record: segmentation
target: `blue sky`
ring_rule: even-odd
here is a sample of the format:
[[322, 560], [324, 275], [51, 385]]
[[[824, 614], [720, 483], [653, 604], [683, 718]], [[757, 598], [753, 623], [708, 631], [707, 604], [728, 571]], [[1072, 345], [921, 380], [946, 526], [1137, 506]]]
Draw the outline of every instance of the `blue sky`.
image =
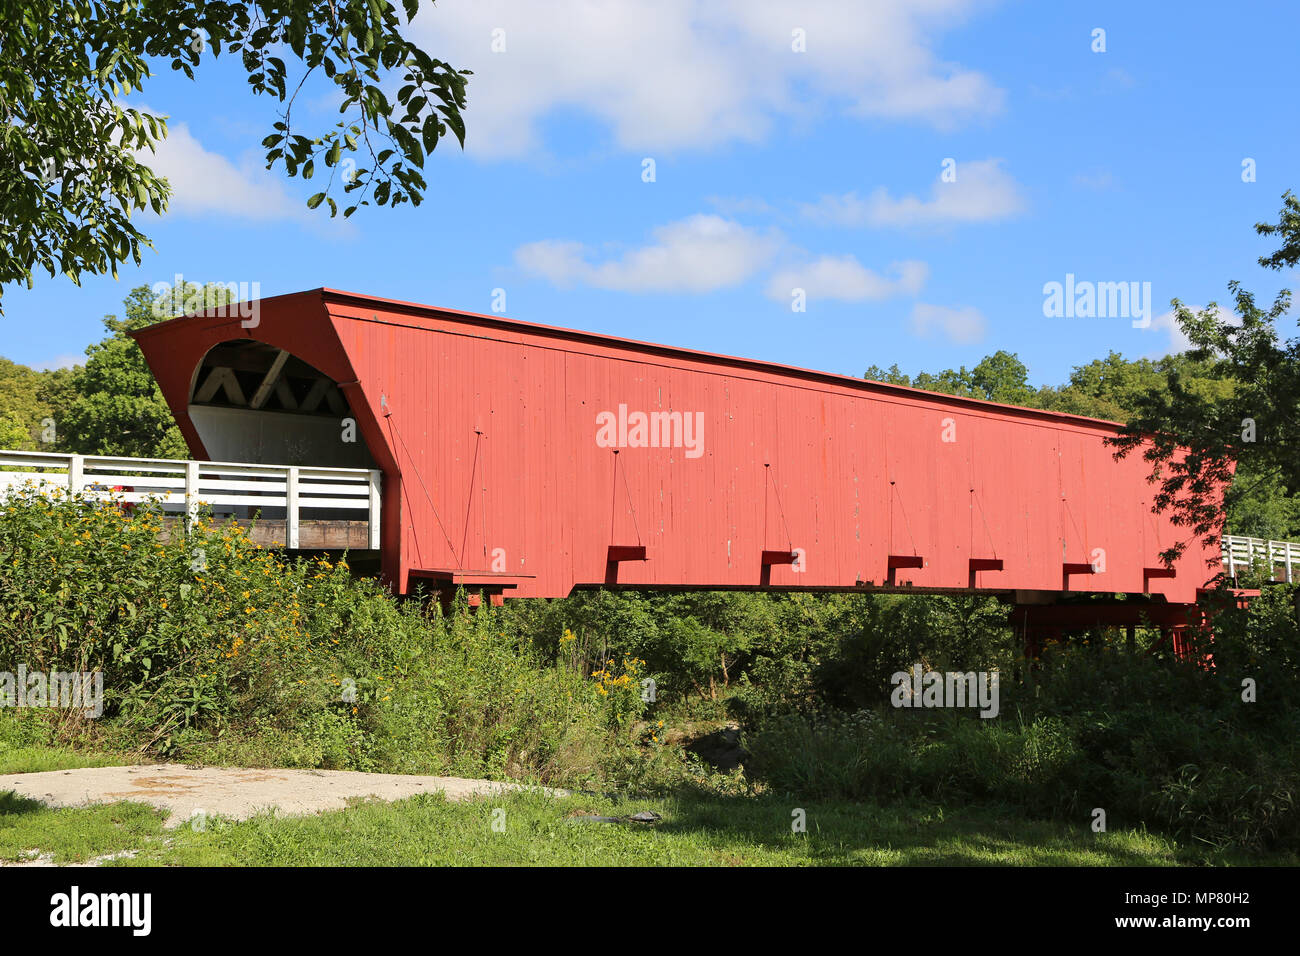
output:
[[[1273, 246], [1251, 227], [1276, 217], [1283, 191], [1300, 186], [1294, 45], [1299, 16], [1294, 3], [1182, 4], [807, 0], [627, 0], [623, 2], [443, 0], [421, 10], [412, 28], [426, 50], [470, 70], [467, 150], [445, 140], [426, 167], [430, 188], [419, 209], [363, 209], [346, 224], [302, 205], [319, 188], [263, 170], [258, 145], [276, 117], [276, 102], [250, 97], [237, 67], [209, 64], [195, 83], [163, 71], [132, 101], [169, 117], [172, 134], [155, 161], [177, 192], [169, 213], [141, 220], [156, 245], [141, 265], [75, 286], [65, 277], [5, 288], [0, 355], [39, 366], [67, 364], [103, 335], [101, 322], [134, 286], [172, 280], [257, 283], [263, 296], [325, 286], [468, 310], [491, 312], [493, 289], [506, 290], [506, 316], [855, 375], [874, 363], [913, 372], [972, 364], [999, 347], [1019, 353], [1035, 383], [1061, 383], [1072, 367], [1115, 350], [1131, 357], [1162, 354], [1179, 344], [1168, 328], [1169, 300], [1227, 302], [1226, 281], [1237, 277], [1264, 298], [1296, 281], [1255, 264]], [[1127, 317], [1045, 318], [1043, 286], [1070, 273], [1083, 282], [1150, 282], [1154, 322], [1138, 330]], [[309, 86], [294, 113], [304, 132], [325, 131], [335, 119], [329, 89]], [[791, 311], [793, 288], [805, 290], [806, 312]], [[504, 29], [505, 51], [492, 52], [493, 29]], [[954, 160], [955, 182], [940, 181], [946, 159]], [[654, 182], [642, 181], [645, 159], [655, 160]], [[1255, 182], [1242, 182], [1246, 159], [1254, 160]], [[1105, 30], [1105, 52], [1093, 52], [1097, 28]]]

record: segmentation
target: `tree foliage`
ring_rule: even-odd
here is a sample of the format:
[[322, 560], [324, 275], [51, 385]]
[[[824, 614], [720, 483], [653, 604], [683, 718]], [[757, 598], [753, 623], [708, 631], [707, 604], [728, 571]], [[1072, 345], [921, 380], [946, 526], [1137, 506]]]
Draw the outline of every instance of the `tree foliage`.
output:
[[54, 451], [53, 442], [44, 440], [50, 433], [46, 426], [54, 421], [54, 410], [65, 402], [73, 373], [66, 369], [38, 371], [0, 357], [0, 448]]
[[1000, 350], [984, 358], [970, 371], [964, 366], [957, 370], [948, 369], [938, 373], [921, 372], [914, 379], [901, 372], [896, 364], [886, 370], [873, 365], [866, 371], [864, 378], [876, 381], [1007, 404], [1030, 405], [1034, 403], [1034, 392], [1028, 384], [1028, 370], [1016, 354]]
[[76, 453], [139, 457], [188, 458], [188, 450], [167, 404], [137, 344], [127, 333], [159, 322], [154, 312], [155, 296], [147, 285], [135, 288], [124, 301], [124, 317], [108, 315], [103, 320], [109, 336], [87, 349], [87, 363], [75, 371], [72, 384], [73, 396], [66, 407], [54, 410], [62, 449]]
[[[449, 129], [463, 147], [467, 75], [410, 43], [396, 7], [385, 0], [254, 0], [238, 2], [132, 0], [111, 4], [93, 0], [30, 0], [0, 5], [0, 284], [22, 281], [30, 285], [36, 268], [77, 281], [82, 274], [112, 273], [127, 260], [140, 264], [140, 247], [151, 242], [130, 220], [134, 211], [166, 209], [170, 187], [149, 168], [147, 157], [166, 136], [166, 121], [125, 103], [152, 76], [151, 65], [164, 65], [193, 79], [202, 64], [225, 53], [239, 58], [253, 94], [270, 96], [284, 106], [263, 144], [268, 169], [281, 164], [288, 175], [312, 179], [319, 161], [330, 173], [327, 185], [307, 201], [312, 209], [326, 202], [333, 216], [339, 208], [331, 194], [337, 173], [348, 216], [360, 205], [419, 204], [427, 185], [421, 173], [426, 158]], [[324, 76], [336, 88], [342, 118], [332, 127], [305, 136], [291, 119], [294, 101], [312, 75]], [[418, 12], [419, 0], [402, 0], [407, 22]], [[382, 87], [390, 81], [400, 84], [392, 101]], [[291, 77], [285, 56], [298, 60], [299, 74]]]
[[[1140, 450], [1158, 484], [1157, 509], [1170, 511], [1172, 520], [1209, 543], [1222, 532], [1224, 515], [1217, 505], [1217, 492], [1231, 484], [1237, 468], [1257, 486], [1270, 482], [1278, 489], [1300, 489], [1300, 339], [1281, 340], [1276, 324], [1290, 313], [1291, 293], [1284, 289], [1265, 307], [1236, 280], [1227, 285], [1233, 297], [1235, 316], [1224, 315], [1214, 302], [1197, 311], [1174, 299], [1176, 322], [1192, 346], [1185, 356], [1194, 367], [1208, 370], [1208, 376], [1195, 376], [1185, 366], [1168, 369], [1166, 389], [1137, 395], [1135, 413], [1117, 444], [1119, 457]], [[1295, 262], [1300, 243], [1300, 220], [1294, 195], [1286, 193], [1279, 222], [1255, 226], [1260, 235], [1281, 236], [1284, 244], [1276, 253], [1259, 259], [1262, 266], [1278, 269]], [[1252, 491], [1244, 483], [1236, 493], [1240, 502]], [[1167, 553], [1172, 558], [1185, 548], [1180, 543]]]

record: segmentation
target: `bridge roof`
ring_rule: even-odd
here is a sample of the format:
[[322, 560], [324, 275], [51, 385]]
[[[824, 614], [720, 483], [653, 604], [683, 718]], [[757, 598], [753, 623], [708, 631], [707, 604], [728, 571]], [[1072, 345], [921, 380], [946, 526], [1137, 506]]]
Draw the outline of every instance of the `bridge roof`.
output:
[[[497, 329], [526, 331], [559, 339], [613, 347], [642, 353], [709, 363], [724, 368], [743, 369], [850, 387], [873, 393], [915, 397], [924, 396], [953, 406], [977, 410], [1009, 412], [1018, 416], [1077, 426], [1090, 426], [1110, 431], [1124, 428], [1122, 423], [1075, 414], [983, 400], [766, 361], [654, 343], [611, 335], [525, 321], [494, 314], [486, 314], [323, 287], [264, 298], [258, 301], [269, 303], [282, 299], [320, 296], [323, 303], [333, 302], [362, 307], [372, 304], [389, 312], [401, 312], [413, 316], [451, 316], [469, 323]], [[149, 336], [175, 323], [208, 317], [223, 318], [215, 309], [163, 321], [130, 334], [137, 338]]]

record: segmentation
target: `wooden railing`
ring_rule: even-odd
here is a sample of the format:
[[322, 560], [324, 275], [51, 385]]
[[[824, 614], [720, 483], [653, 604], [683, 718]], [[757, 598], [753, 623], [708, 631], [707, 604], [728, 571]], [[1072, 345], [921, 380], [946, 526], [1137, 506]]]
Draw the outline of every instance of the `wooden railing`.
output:
[[185, 516], [187, 526], [204, 507], [217, 516], [282, 518], [285, 522], [285, 546], [292, 550], [300, 547], [300, 531], [304, 521], [365, 520], [369, 549], [378, 550], [380, 540], [381, 474], [378, 470], [76, 455], [0, 450], [0, 500], [8, 490], [30, 483], [37, 488], [61, 488], [90, 497], [109, 498], [132, 504], [154, 501], [163, 511]]
[[1221, 540], [1223, 561], [1229, 577], [1235, 577], [1239, 570], [1261, 564], [1270, 569], [1270, 573], [1275, 573], [1277, 568], [1283, 568], [1286, 582], [1290, 583], [1300, 579], [1300, 542], [1278, 541], [1225, 534]]

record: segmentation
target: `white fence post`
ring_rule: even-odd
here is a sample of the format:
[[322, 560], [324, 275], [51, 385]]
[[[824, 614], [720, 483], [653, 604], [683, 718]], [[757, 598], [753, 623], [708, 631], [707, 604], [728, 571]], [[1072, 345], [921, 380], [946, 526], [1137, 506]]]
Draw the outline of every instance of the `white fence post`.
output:
[[300, 546], [299, 500], [299, 468], [291, 465], [287, 470], [286, 495], [286, 548], [290, 550], [297, 550]]
[[68, 485], [70, 494], [75, 494], [84, 487], [84, 456], [74, 454], [69, 457], [68, 466]]
[[185, 525], [187, 535], [197, 518], [199, 507], [199, 490], [200, 474], [199, 461], [187, 461], [185, 475], [185, 500], [186, 504]]
[[379, 551], [381, 527], [380, 519], [381, 513], [381, 483], [382, 473], [378, 470], [370, 470], [369, 475], [368, 538], [369, 549]]

